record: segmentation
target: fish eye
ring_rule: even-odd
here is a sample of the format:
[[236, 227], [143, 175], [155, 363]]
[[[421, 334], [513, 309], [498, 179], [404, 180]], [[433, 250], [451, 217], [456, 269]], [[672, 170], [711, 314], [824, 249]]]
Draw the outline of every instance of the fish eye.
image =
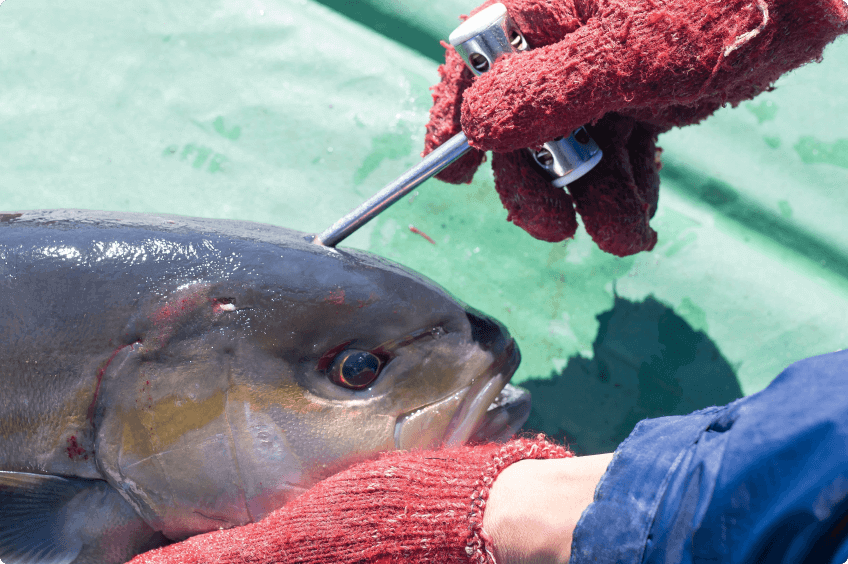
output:
[[355, 350], [345, 350], [335, 358], [330, 370], [330, 377], [333, 382], [342, 386], [353, 389], [362, 389], [374, 382], [379, 374], [381, 363], [380, 359], [370, 352]]

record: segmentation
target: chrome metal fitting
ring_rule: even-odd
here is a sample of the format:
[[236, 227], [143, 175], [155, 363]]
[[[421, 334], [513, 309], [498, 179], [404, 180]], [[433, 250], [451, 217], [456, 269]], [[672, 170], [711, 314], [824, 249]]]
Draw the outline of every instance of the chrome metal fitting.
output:
[[563, 188], [568, 184], [589, 172], [602, 159], [602, 151], [588, 133], [584, 127], [580, 127], [567, 137], [559, 137], [550, 142], [544, 143], [541, 149], [537, 151], [531, 151], [533, 159], [551, 178], [551, 182], [554, 186]]
[[[504, 4], [497, 3], [470, 17], [452, 32], [449, 37], [450, 43], [462, 58], [471, 72], [478, 76], [488, 71], [500, 57], [529, 49], [526, 39], [509, 15]], [[584, 128], [580, 127], [568, 136], [563, 136], [543, 144], [543, 148], [537, 151], [529, 150], [534, 161], [549, 175], [554, 186], [563, 188], [569, 183], [581, 177], [591, 170], [602, 159], [602, 151]]]
[[452, 32], [449, 37], [449, 41], [457, 52], [461, 56], [471, 72], [478, 76], [488, 71], [499, 57], [528, 49], [528, 47], [523, 35], [508, 14], [506, 8], [503, 4], [497, 3], [470, 17]]

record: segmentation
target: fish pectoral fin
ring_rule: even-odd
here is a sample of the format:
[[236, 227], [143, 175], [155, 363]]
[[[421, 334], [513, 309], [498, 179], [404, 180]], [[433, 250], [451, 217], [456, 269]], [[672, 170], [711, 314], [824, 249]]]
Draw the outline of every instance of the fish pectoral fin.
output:
[[142, 551], [162, 545], [165, 539], [145, 523], [110, 485], [103, 480], [64, 477], [20, 472], [0, 471], [0, 561], [4, 564], [69, 564], [79, 562], [123, 563]]
[[69, 564], [76, 559], [82, 548], [82, 540], [65, 537], [62, 520], [63, 510], [80, 492], [84, 487], [78, 480], [46, 475], [16, 472], [0, 471], [0, 507], [4, 508], [0, 514], [0, 560], [5, 564], [27, 564], [31, 563], [56, 564]]

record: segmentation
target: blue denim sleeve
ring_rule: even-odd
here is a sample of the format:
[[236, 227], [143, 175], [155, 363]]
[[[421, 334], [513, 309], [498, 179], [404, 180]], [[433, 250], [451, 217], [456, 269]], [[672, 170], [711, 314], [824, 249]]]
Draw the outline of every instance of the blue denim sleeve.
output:
[[584, 512], [573, 534], [571, 564], [600, 563], [779, 563], [844, 564], [848, 554], [848, 350], [799, 361], [785, 370], [765, 390], [722, 407], [709, 408], [684, 416], [673, 416], [641, 421], [617, 450], [596, 490], [594, 501]]

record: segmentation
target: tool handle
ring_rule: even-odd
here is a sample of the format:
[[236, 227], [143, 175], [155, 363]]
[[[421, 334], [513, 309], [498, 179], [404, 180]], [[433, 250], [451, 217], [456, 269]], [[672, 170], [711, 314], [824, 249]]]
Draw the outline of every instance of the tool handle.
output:
[[420, 162], [358, 207], [337, 221], [329, 228], [312, 239], [313, 243], [333, 247], [370, 220], [425, 181], [445, 168], [468, 151], [470, 147], [464, 133], [460, 132], [431, 152]]

